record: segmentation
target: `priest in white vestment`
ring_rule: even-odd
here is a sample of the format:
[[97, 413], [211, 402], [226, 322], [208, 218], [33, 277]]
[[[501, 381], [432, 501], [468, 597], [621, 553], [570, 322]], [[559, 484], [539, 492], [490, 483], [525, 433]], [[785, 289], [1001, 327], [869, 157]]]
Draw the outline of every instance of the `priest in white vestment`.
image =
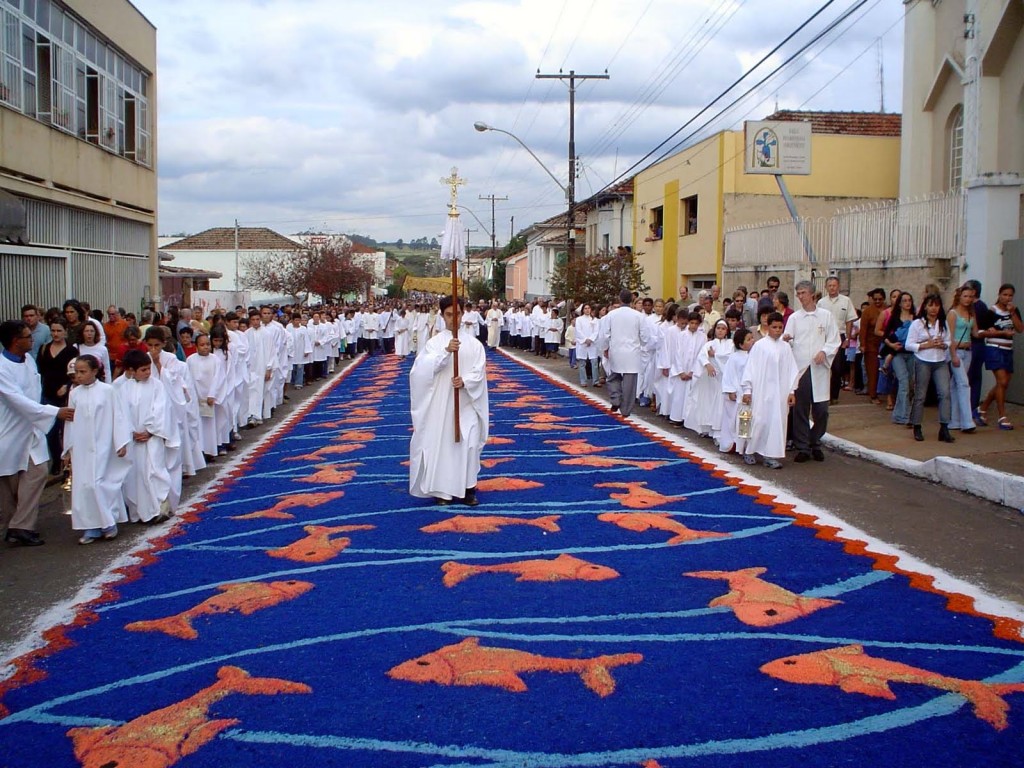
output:
[[778, 470], [782, 466], [778, 459], [785, 457], [786, 429], [788, 411], [795, 401], [795, 392], [799, 382], [800, 373], [790, 345], [781, 339], [784, 327], [781, 313], [772, 313], [768, 318], [768, 335], [755, 343], [750, 351], [740, 385], [743, 392], [742, 402], [752, 407], [751, 436], [747, 451], [762, 455], [766, 467]]
[[[488, 438], [489, 411], [486, 372], [486, 354], [473, 330], [460, 330], [457, 339], [453, 338], [452, 298], [444, 297], [440, 303], [446, 328], [428, 341], [416, 359], [410, 374], [410, 390], [413, 433], [410, 444], [410, 493], [416, 497], [436, 499], [438, 504], [448, 504], [455, 500], [471, 506], [477, 505], [476, 488], [481, 454]], [[459, 390], [460, 442], [455, 442], [454, 415], [454, 388]], [[454, 376], [453, 362], [455, 353], [459, 356], [459, 377]]]

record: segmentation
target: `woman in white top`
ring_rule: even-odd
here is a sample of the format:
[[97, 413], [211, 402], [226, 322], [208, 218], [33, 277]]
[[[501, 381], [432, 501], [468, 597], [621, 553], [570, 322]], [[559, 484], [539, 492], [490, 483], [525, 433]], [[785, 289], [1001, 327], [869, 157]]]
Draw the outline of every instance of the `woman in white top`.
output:
[[583, 304], [582, 313], [575, 321], [576, 347], [576, 355], [580, 385], [585, 387], [593, 385], [598, 379], [597, 361], [598, 357], [597, 343], [598, 325], [597, 320], [593, 317], [591, 304]]
[[100, 338], [95, 325], [88, 322], [80, 329], [80, 340], [77, 345], [80, 356], [90, 355], [96, 358], [100, 365], [101, 372], [99, 376], [100, 380], [109, 383], [112, 378], [112, 373], [109, 355], [107, 348]]
[[951, 417], [949, 357], [951, 338], [941, 297], [936, 294], [929, 294], [923, 299], [917, 318], [911, 325], [904, 348], [915, 355], [915, 392], [911, 415], [914, 437], [918, 441], [924, 441], [921, 425], [924, 403], [930, 381], [934, 381], [939, 401], [939, 415], [940, 427], [938, 440], [949, 443], [955, 442], [948, 429]]

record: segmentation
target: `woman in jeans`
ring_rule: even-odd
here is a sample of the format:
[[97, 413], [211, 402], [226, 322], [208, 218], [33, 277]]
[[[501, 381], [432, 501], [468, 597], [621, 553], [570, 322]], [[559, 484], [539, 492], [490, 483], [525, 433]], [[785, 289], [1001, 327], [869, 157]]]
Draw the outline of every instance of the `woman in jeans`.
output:
[[911, 293], [901, 292], [883, 330], [885, 343], [891, 356], [891, 360], [888, 364], [898, 384], [897, 391], [893, 397], [892, 423], [910, 426], [910, 390], [914, 383], [915, 357], [905, 346], [910, 327], [915, 319], [915, 308]]
[[1006, 414], [1005, 405], [1005, 397], [1014, 370], [1013, 359], [1013, 338], [1015, 334], [1024, 332], [1024, 325], [1019, 311], [1014, 304], [1015, 288], [1010, 284], [1005, 284], [999, 287], [998, 299], [989, 309], [988, 315], [984, 324], [985, 329], [978, 334], [985, 338], [985, 365], [995, 378], [995, 384], [986, 396], [980, 407], [978, 421], [983, 426], [987, 424], [986, 414], [994, 401], [998, 411], [998, 428], [1005, 430], [1012, 430], [1013, 426]]
[[949, 443], [955, 442], [949, 431], [951, 411], [950, 396], [950, 372], [948, 362], [951, 337], [940, 295], [930, 293], [923, 301], [916, 320], [911, 324], [905, 348], [915, 354], [915, 393], [911, 417], [915, 440], [924, 441], [921, 425], [925, 399], [930, 381], [934, 381], [939, 401], [939, 418], [940, 426], [938, 440]]
[[966, 284], [955, 291], [953, 305], [947, 316], [947, 325], [951, 334], [950, 356], [951, 360], [951, 429], [958, 429], [963, 433], [975, 433], [975, 424], [972, 414], [968, 373], [972, 358], [972, 341], [978, 331], [974, 308], [977, 297], [973, 286]]

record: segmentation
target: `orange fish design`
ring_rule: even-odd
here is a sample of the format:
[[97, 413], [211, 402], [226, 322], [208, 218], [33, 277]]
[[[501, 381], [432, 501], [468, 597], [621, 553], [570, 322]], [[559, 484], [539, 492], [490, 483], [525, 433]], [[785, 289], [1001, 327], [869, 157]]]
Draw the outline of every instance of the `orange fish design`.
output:
[[245, 616], [298, 597], [314, 587], [313, 583], [293, 580], [272, 582], [247, 582], [227, 584], [217, 587], [220, 593], [181, 613], [165, 618], [132, 622], [125, 626], [126, 630], [138, 632], [161, 632], [180, 639], [196, 639], [198, 635], [191, 622], [196, 618], [236, 611]]
[[643, 532], [654, 529], [676, 534], [665, 543], [675, 545], [695, 540], [711, 538], [727, 538], [729, 534], [691, 529], [674, 519], [667, 513], [652, 513], [611, 512], [598, 515], [598, 520], [611, 523], [630, 531]]
[[337, 443], [348, 442], [369, 442], [374, 440], [377, 434], [372, 430], [348, 430], [333, 438], [331, 442]]
[[507, 445], [512, 444], [515, 442], [513, 439], [495, 436], [491, 436], [486, 440], [486, 445]]
[[630, 466], [650, 471], [656, 469], [667, 464], [669, 462], [654, 460], [634, 460], [595, 456], [583, 456], [560, 460], [558, 464], [572, 466], [583, 466], [599, 468], [606, 468], [618, 466]]
[[535, 423], [552, 423], [570, 421], [569, 417], [562, 416], [546, 413], [539, 414], [534, 414], [529, 417], [529, 421]]
[[559, 451], [571, 455], [587, 455], [612, 450], [612, 448], [592, 445], [584, 439], [570, 439], [566, 440], [544, 440], [545, 444], [551, 444], [556, 445]]
[[289, 693], [312, 693], [309, 685], [276, 678], [255, 678], [243, 669], [225, 665], [218, 670], [216, 682], [182, 701], [148, 713], [119, 726], [73, 728], [67, 732], [73, 743], [74, 754], [84, 768], [169, 768], [187, 756], [193, 754], [223, 731], [240, 723], [238, 719], [209, 719], [209, 711], [214, 704], [232, 694], [259, 695], [275, 695]]
[[526, 480], [520, 478], [506, 477], [496, 477], [479, 480], [476, 487], [480, 491], [498, 491], [525, 490], [543, 487], [542, 483], [536, 481]]
[[336, 464], [335, 465], [325, 464], [314, 465], [318, 471], [310, 475], [299, 478], [294, 478], [294, 482], [299, 482], [315, 484], [343, 484], [349, 481], [355, 477], [357, 473], [352, 467], [362, 466], [360, 463]]
[[330, 527], [326, 526], [311, 525], [302, 528], [308, 535], [284, 547], [267, 550], [267, 554], [273, 557], [287, 559], [299, 562], [316, 563], [332, 559], [351, 544], [351, 539], [344, 537], [330, 539], [331, 534], [374, 529], [374, 525], [351, 525]]
[[432, 533], [459, 533], [478, 534], [499, 532], [504, 526], [519, 525], [533, 526], [549, 532], [556, 532], [561, 531], [557, 523], [561, 515], [553, 515], [534, 518], [528, 518], [493, 516], [471, 516], [459, 515], [421, 528], [421, 532]]
[[480, 460], [481, 465], [486, 468], [492, 468], [500, 464], [510, 462], [514, 460], [512, 457], [504, 457], [500, 458], [486, 458]]
[[532, 423], [519, 424], [515, 425], [515, 429], [520, 429], [536, 431], [559, 431], [571, 434], [578, 434], [595, 430], [591, 427], [571, 426], [562, 424], [548, 423]]
[[769, 627], [795, 620], [819, 610], [841, 604], [841, 601], [821, 598], [808, 598], [785, 589], [777, 585], [758, 578], [768, 570], [762, 566], [733, 571], [706, 571], [688, 572], [683, 575], [706, 579], [722, 579], [728, 581], [730, 592], [712, 600], [708, 607], [730, 607], [739, 621], [752, 626]]
[[357, 451], [366, 447], [364, 444], [356, 443], [348, 444], [324, 446], [311, 453], [292, 457], [285, 458], [284, 461], [288, 462], [301, 461], [312, 462], [321, 460], [325, 458], [329, 455], [341, 454], [345, 454]]
[[621, 505], [630, 508], [645, 509], [660, 506], [674, 502], [685, 501], [686, 496], [666, 496], [646, 488], [646, 482], [607, 482], [597, 484], [593, 487], [598, 488], [625, 489], [626, 493], [611, 493], [610, 497], [619, 501]]
[[547, 657], [512, 649], [479, 646], [479, 638], [470, 637], [455, 645], [450, 645], [393, 667], [387, 674], [393, 679], [419, 683], [431, 682], [447, 686], [493, 686], [512, 692], [524, 692], [528, 690], [520, 674], [545, 671], [555, 673], [579, 675], [585, 686], [599, 696], [605, 697], [614, 692], [616, 684], [609, 671], [613, 667], [642, 662], [643, 656], [638, 653], [625, 653], [585, 659], [571, 659]]
[[270, 508], [230, 518], [236, 520], [259, 519], [265, 518], [274, 519], [293, 519], [294, 515], [284, 510], [300, 507], [315, 507], [344, 496], [344, 491], [290, 494]]
[[507, 403], [500, 404], [498, 407], [513, 408], [519, 408], [536, 407], [544, 403], [546, 399], [542, 396], [538, 395], [523, 395]]
[[562, 554], [551, 560], [540, 559], [492, 565], [473, 565], [454, 562], [445, 562], [441, 567], [444, 573], [443, 582], [447, 587], [452, 587], [473, 576], [484, 573], [511, 573], [518, 574], [516, 581], [535, 581], [548, 582], [574, 580], [587, 581], [601, 581], [617, 578], [620, 574], [612, 568], [596, 564], [566, 554]]
[[836, 686], [846, 693], [859, 693], [873, 697], [895, 700], [896, 696], [889, 686], [890, 682], [922, 685], [960, 695], [971, 703], [975, 715], [998, 730], [1004, 730], [1007, 726], [1008, 704], [1003, 697], [1009, 693], [1024, 692], [1024, 683], [996, 684], [951, 677], [901, 663], [868, 655], [859, 643], [810, 653], [781, 658], [760, 666], [760, 671], [774, 678], [792, 683]]

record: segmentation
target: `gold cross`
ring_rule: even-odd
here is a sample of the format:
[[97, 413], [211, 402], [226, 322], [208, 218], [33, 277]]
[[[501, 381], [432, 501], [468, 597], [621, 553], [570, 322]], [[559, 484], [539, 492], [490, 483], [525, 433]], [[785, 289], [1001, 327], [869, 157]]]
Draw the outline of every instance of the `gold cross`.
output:
[[456, 211], [457, 205], [458, 186], [466, 185], [468, 181], [459, 177], [457, 167], [452, 167], [450, 177], [440, 178], [440, 183], [444, 184], [450, 187], [451, 192], [450, 207], [450, 212]]

